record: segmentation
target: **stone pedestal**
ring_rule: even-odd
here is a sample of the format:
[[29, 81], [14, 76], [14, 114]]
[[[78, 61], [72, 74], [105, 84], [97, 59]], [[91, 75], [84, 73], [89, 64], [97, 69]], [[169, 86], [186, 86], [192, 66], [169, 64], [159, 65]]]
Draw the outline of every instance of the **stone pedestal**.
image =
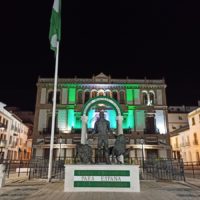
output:
[[65, 165], [65, 175], [64, 192], [97, 192], [95, 191], [102, 192], [140, 192], [139, 169], [139, 165]]
[[2, 188], [5, 184], [5, 165], [4, 164], [0, 164], [0, 188]]
[[82, 123], [81, 138], [81, 144], [86, 144], [87, 138], [87, 123], [88, 117], [85, 115], [84, 115], [81, 117]]

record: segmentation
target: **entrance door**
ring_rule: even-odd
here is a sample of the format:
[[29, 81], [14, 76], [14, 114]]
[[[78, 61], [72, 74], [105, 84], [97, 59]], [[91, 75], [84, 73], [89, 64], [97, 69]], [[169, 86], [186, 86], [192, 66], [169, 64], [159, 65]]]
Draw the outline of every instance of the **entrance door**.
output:
[[158, 150], [156, 149], [147, 149], [146, 151], [147, 155], [147, 159], [154, 159], [158, 158]]

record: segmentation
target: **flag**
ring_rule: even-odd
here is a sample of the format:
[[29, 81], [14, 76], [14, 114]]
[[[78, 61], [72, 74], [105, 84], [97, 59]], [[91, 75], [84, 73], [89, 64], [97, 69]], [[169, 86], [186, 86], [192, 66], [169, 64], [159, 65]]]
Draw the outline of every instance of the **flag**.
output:
[[61, 0], [54, 0], [54, 2], [51, 16], [50, 25], [49, 36], [50, 44], [50, 48], [54, 51], [56, 51], [56, 47], [57, 41], [60, 41], [61, 37]]

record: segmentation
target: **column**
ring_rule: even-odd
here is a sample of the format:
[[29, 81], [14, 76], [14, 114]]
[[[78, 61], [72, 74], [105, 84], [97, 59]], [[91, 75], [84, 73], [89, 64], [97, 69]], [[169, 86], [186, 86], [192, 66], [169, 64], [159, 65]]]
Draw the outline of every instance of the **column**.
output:
[[[123, 116], [117, 116], [118, 132], [118, 135], [123, 134], [122, 121], [123, 123]], [[123, 163], [124, 163], [124, 156], [122, 155], [120, 155], [118, 159]]]
[[118, 132], [118, 135], [123, 134], [122, 124], [123, 118], [123, 116], [117, 116]]
[[82, 123], [81, 138], [81, 144], [86, 144], [87, 138], [87, 123], [88, 117], [86, 115], [82, 115], [84, 116], [81, 116]]

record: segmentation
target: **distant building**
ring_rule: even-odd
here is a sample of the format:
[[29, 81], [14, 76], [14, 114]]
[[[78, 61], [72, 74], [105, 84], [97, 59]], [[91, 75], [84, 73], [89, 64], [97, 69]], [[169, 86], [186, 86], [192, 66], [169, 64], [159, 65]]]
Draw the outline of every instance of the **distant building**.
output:
[[186, 106], [182, 105], [184, 106], [168, 106], [168, 125], [169, 131], [170, 133], [174, 131], [183, 127], [188, 126], [188, 113], [198, 108], [198, 106]]
[[179, 157], [183, 158], [184, 163], [185, 162], [195, 162], [199, 163], [200, 161], [200, 108], [198, 108], [188, 114], [188, 125], [175, 131], [171, 133], [170, 134], [170, 138], [173, 154], [173, 158], [179, 158]]
[[[116, 133], [124, 133], [127, 139], [127, 148], [132, 146], [134, 150], [131, 151], [129, 156], [134, 159], [142, 158], [142, 146], [144, 149], [144, 158], [167, 158], [171, 156], [171, 151], [169, 143], [169, 139], [167, 119], [166, 88], [165, 80], [129, 79], [114, 79], [101, 73], [91, 78], [59, 78], [58, 82], [56, 120], [54, 147], [54, 157], [62, 156], [66, 159], [68, 157], [75, 157], [76, 153], [76, 143], [85, 142], [87, 133], [89, 135], [94, 128], [94, 124], [98, 116], [99, 111], [103, 110], [110, 123], [112, 131]], [[49, 153], [52, 113], [53, 79], [47, 78], [39, 78], [37, 84], [37, 97], [35, 111], [33, 138], [34, 157], [38, 157], [49, 158]], [[97, 146], [96, 142], [89, 140], [95, 156]], [[114, 142], [114, 137], [110, 136], [109, 145], [112, 146]], [[142, 137], [145, 144], [141, 145]], [[62, 141], [58, 139], [62, 136]]]
[[6, 159], [19, 160], [30, 159], [31, 155], [31, 151], [28, 147], [28, 139], [29, 127], [25, 124], [22, 121], [18, 116], [13, 113], [6, 110], [6, 105], [1, 102], [0, 103], [0, 149], [1, 159]]
[[28, 135], [27, 142], [27, 155], [32, 155], [32, 144], [33, 130], [34, 114], [32, 111], [22, 111], [20, 108], [16, 107], [6, 107], [6, 110], [10, 111], [9, 112], [14, 114], [21, 119], [24, 124], [28, 127], [28, 132], [27, 137]]

